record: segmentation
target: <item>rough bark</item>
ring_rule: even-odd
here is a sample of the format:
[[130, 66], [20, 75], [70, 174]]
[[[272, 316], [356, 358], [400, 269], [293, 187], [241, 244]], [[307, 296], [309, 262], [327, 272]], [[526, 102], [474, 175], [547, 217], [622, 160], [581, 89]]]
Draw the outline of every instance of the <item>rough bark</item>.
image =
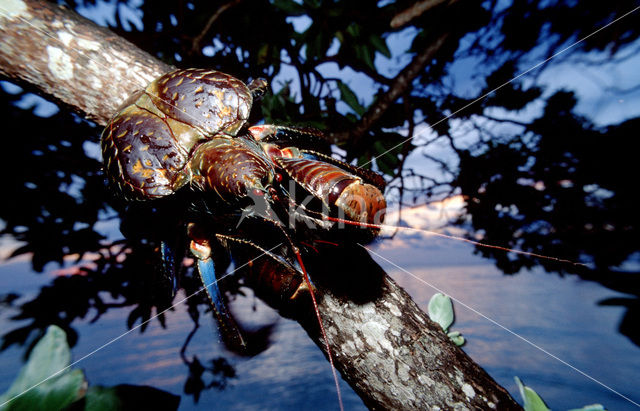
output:
[[0, 3], [0, 73], [19, 81], [32, 84], [45, 94], [54, 98], [101, 125], [105, 125], [113, 115], [117, 107], [135, 90], [144, 87], [155, 78], [171, 69], [169, 65], [163, 63], [112, 32], [96, 25], [70, 11], [47, 2], [30, 0], [8, 0]]
[[[495, 409], [502, 410], [521, 409], [504, 388], [500, 387], [487, 373], [448, 338], [439, 325], [431, 321], [406, 292], [394, 282], [362, 247], [341, 245], [340, 249], [325, 247], [316, 259], [309, 257], [304, 261], [318, 286], [318, 306], [337, 368], [345, 379], [371, 409], [401, 410], [428, 409], [458, 410]], [[326, 353], [326, 347], [312, 309], [296, 317], [317, 345]]]
[[[345, 379], [372, 409], [445, 409], [469, 410], [478, 409], [520, 409], [506, 391], [497, 385], [495, 381], [460, 349], [451, 342], [446, 335], [413, 301], [410, 296], [389, 277], [385, 276], [380, 290], [381, 294], [376, 300], [363, 304], [357, 304], [352, 301], [339, 299], [326, 293], [320, 302], [320, 311], [324, 320], [332, 351], [338, 360], [337, 367]], [[324, 342], [317, 336], [315, 342], [323, 348]]]
[[[340, 264], [347, 272], [342, 275], [335, 271], [333, 285], [319, 284], [320, 294], [319, 309], [327, 331], [337, 368], [369, 407], [377, 409], [519, 409], [509, 395], [460, 349], [450, 342], [443, 332], [417, 306], [363, 251], [347, 250], [347, 254], [315, 263], [317, 273], [334, 272], [333, 268], [321, 264]], [[12, 78], [32, 84], [44, 93], [73, 108], [99, 124], [105, 124], [117, 108], [130, 94], [171, 68], [121, 38], [73, 13], [53, 5], [32, 1], [8, 0], [0, 3], [0, 33], [4, 41], [0, 45], [0, 72]], [[314, 316], [308, 312], [296, 317], [321, 349], [326, 350]], [[411, 67], [412, 72], [426, 64], [426, 59]]]

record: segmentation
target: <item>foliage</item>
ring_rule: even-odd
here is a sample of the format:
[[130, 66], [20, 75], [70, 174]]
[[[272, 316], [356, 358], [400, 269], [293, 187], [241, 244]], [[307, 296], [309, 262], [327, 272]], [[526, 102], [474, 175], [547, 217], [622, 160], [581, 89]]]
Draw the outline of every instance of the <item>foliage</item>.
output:
[[7, 392], [0, 397], [0, 403], [8, 403], [2, 408], [11, 409], [62, 409], [83, 396], [86, 390], [84, 377], [81, 370], [69, 370], [71, 356], [64, 331], [57, 327], [51, 325], [43, 337], [35, 346], [28, 360]]
[[[246, 79], [264, 76], [271, 83], [274, 93], [266, 97], [253, 119], [312, 126], [325, 130], [344, 151], [346, 158], [373, 167], [387, 175], [389, 199], [413, 205], [460, 193], [468, 200], [457, 222], [483, 236], [483, 241], [536, 253], [593, 263], [600, 269], [618, 266], [640, 248], [635, 231], [638, 222], [631, 206], [633, 192], [625, 176], [632, 176], [630, 151], [619, 150], [638, 127], [636, 120], [600, 129], [575, 113], [576, 98], [565, 92], [550, 93], [537, 77], [565, 61], [592, 66], [628, 59], [637, 47], [638, 26], [628, 17], [591, 37], [594, 28], [601, 27], [634, 8], [637, 1], [605, 2], [493, 2], [472, 1], [442, 4], [410, 17], [403, 25], [392, 24], [396, 16], [409, 11], [413, 2], [401, 0], [387, 2], [334, 0], [328, 2], [280, 0], [213, 2], [143, 2], [136, 7], [119, 0], [100, 17], [112, 30], [169, 63], [184, 67], [212, 67]], [[78, 248], [55, 232], [57, 225], [46, 218], [42, 221], [9, 224], [5, 231], [27, 242], [18, 252], [35, 251], [34, 264], [36, 268]], [[477, 251], [495, 260], [508, 274], [541, 262], [548, 271], [577, 271], [572, 267], [550, 264], [521, 255], [511, 256], [491, 248]], [[92, 245], [99, 239], [90, 237], [95, 218], [87, 215], [84, 237], [74, 231], [71, 236]], [[550, 55], [555, 57], [545, 66], [520, 79], [519, 74]], [[417, 64], [443, 34], [446, 38], [425, 63]], [[70, 7], [98, 8], [94, 1], [69, 0]], [[95, 178], [81, 175], [85, 189], [98, 187]], [[467, 120], [476, 131], [460, 133], [460, 120]], [[33, 216], [43, 207], [41, 199], [32, 199]], [[407, 159], [424, 152], [423, 166]], [[430, 124], [434, 134], [425, 140], [423, 125]], [[64, 198], [49, 203], [77, 207]], [[597, 278], [603, 273], [578, 271], [580, 275]], [[535, 107], [546, 107], [540, 115], [527, 114]], [[96, 133], [74, 127], [80, 133], [96, 137]], [[556, 57], [565, 46], [586, 38]], [[606, 134], [615, 144], [600, 144]], [[37, 242], [42, 238], [58, 238], [62, 241]], [[21, 182], [15, 182], [17, 191], [25, 191]], [[437, 167], [439, 174], [424, 170]], [[59, 250], [50, 244], [64, 244]], [[44, 124], [37, 129], [52, 130]]]
[[[25, 364], [7, 392], [0, 396], [0, 409], [5, 410], [38, 409], [56, 410], [65, 409], [75, 403], [74, 409], [83, 408], [88, 411], [114, 410], [135, 407], [143, 398], [147, 407], [166, 410], [177, 409], [179, 398], [163, 391], [147, 387], [122, 386], [110, 387], [88, 387], [82, 369], [71, 369], [71, 354], [64, 331], [55, 325], [48, 327], [44, 336], [38, 341]], [[84, 407], [79, 406], [82, 402]]]
[[464, 345], [465, 340], [459, 332], [449, 332], [449, 327], [454, 323], [454, 315], [453, 306], [450, 297], [440, 293], [436, 293], [431, 298], [428, 304], [428, 313], [431, 320], [439, 324], [443, 330], [447, 335], [456, 345], [460, 346]]
[[[471, 216], [471, 223], [476, 228], [495, 227], [487, 231], [483, 241], [578, 261], [589, 262], [600, 268], [620, 264], [639, 247], [636, 238], [640, 221], [632, 206], [632, 193], [625, 188], [628, 183], [624, 177], [633, 173], [633, 152], [619, 149], [628, 145], [631, 137], [640, 124], [638, 118], [601, 130], [574, 112], [576, 99], [572, 93], [558, 92], [548, 98], [542, 116], [523, 127], [521, 138], [502, 142], [490, 142], [487, 152], [478, 156], [466, 151], [460, 154], [460, 172], [455, 182], [464, 192], [473, 193], [465, 207], [465, 214]], [[507, 254], [481, 248], [480, 252], [495, 259], [499, 267], [507, 273], [514, 273], [525, 267], [541, 264], [550, 271], [562, 268], [556, 263], [523, 257], [511, 260]], [[605, 139], [611, 143], [602, 145]]]
[[[514, 377], [523, 401], [523, 407], [525, 411], [551, 411], [536, 392], [531, 387], [524, 385], [518, 377]], [[568, 411], [605, 411], [605, 408], [599, 404], [591, 404], [578, 409], [572, 409]]]
[[[98, 142], [98, 129], [72, 113], [59, 111], [55, 114], [44, 116], [36, 114], [40, 105], [33, 104], [34, 97], [22, 90], [9, 93], [3, 90], [0, 94], [0, 99], [6, 118], [5, 131], [10, 138], [5, 139], [5, 151], [11, 154], [0, 165], [0, 170], [7, 178], [3, 186], [7, 196], [13, 200], [0, 202], [0, 217], [5, 224], [0, 233], [5, 236], [9, 235], [21, 245], [13, 251], [12, 256], [30, 253], [33, 269], [40, 272], [46, 263], [52, 261], [62, 264], [63, 256], [75, 254], [81, 257], [84, 253], [96, 251], [103, 236], [94, 229], [100, 214], [104, 210], [108, 196], [104, 189], [104, 180], [100, 171], [101, 163], [94, 158], [87, 156], [84, 149], [88, 142]], [[32, 101], [31, 105], [24, 105], [28, 101]]]
[[[596, 65], [632, 57], [639, 29], [632, 19], [624, 19], [557, 56], [553, 54], [633, 8], [636, 2], [513, 2], [473, 1], [442, 4], [412, 16], [402, 25], [391, 24], [396, 16], [408, 11], [413, 2], [399, 0], [390, 2], [333, 0], [329, 2], [274, 0], [215, 2], [142, 2], [138, 7], [121, 0], [106, 6], [94, 1], [68, 0], [69, 7], [96, 11], [94, 18], [161, 59], [181, 67], [215, 67], [243, 79], [263, 77], [270, 81], [274, 92], [252, 116], [256, 120], [312, 126], [325, 130], [350, 159], [382, 171], [389, 182], [388, 198], [412, 205], [439, 200], [459, 192], [468, 200], [458, 223], [484, 235], [483, 240], [537, 253], [594, 263], [600, 270], [619, 265], [640, 248], [636, 236], [637, 216], [630, 205], [633, 193], [625, 177], [632, 174], [629, 150], [617, 152], [639, 126], [634, 120], [600, 129], [575, 113], [576, 98], [562, 92], [551, 95], [536, 80], [544, 69], [535, 70], [528, 81], [515, 77], [545, 56], [553, 56], [545, 70], [566, 61]], [[29, 135], [30, 146], [8, 140], [12, 158], [2, 164], [4, 176], [19, 168], [24, 176], [10, 180], [4, 188], [9, 197], [21, 200], [1, 205], [0, 216], [7, 223], [2, 232], [24, 243], [15, 254], [33, 252], [34, 269], [41, 270], [48, 261], [61, 261], [64, 255], [98, 250], [102, 234], [93, 229], [107, 201], [98, 162], [83, 155], [83, 140], [97, 141], [99, 131], [64, 110], [46, 119], [13, 106], [24, 102], [29, 95], [0, 93], [6, 116], [10, 117], [8, 135]], [[494, 260], [509, 274], [541, 262], [522, 256], [508, 256], [495, 250], [478, 250]], [[459, 120], [467, 120], [476, 130], [460, 134]], [[546, 109], [538, 116], [520, 115], [541, 104]], [[603, 135], [612, 136], [616, 144], [600, 145]], [[424, 124], [431, 124], [433, 135], [425, 139]], [[563, 269], [554, 264], [544, 264], [547, 270]], [[422, 162], [406, 161], [423, 153]], [[600, 273], [578, 273], [598, 278]], [[463, 65], [475, 68], [469, 75]], [[424, 171], [436, 166], [439, 172]]]

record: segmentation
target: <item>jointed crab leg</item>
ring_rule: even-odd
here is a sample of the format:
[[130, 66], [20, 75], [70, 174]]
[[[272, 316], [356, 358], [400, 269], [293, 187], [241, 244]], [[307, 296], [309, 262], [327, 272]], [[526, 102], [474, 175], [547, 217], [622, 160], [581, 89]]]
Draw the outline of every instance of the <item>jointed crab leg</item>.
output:
[[[326, 346], [327, 353], [335, 383], [340, 409], [344, 410], [339, 382], [334, 363], [331, 348], [329, 342], [319, 310], [317, 300], [315, 294], [315, 288], [312, 283], [309, 275], [305, 267], [299, 248], [295, 246], [290, 237], [281, 225], [274, 221], [270, 220], [265, 220], [272, 222], [277, 229], [281, 230], [282, 234], [289, 244], [299, 266], [303, 281], [299, 285], [290, 298], [295, 299], [299, 297], [303, 292], [308, 292], [311, 298], [313, 307], [317, 318], [320, 331]], [[217, 237], [246, 244], [260, 251], [264, 254], [273, 258], [283, 264], [283, 268], [290, 268], [295, 271], [289, 264], [274, 256], [269, 252], [250, 242], [223, 235], [217, 235]], [[207, 280], [203, 277], [203, 282], [208, 285]], [[195, 243], [192, 240], [192, 245]]]
[[171, 284], [171, 295], [174, 296], [178, 288], [178, 279], [177, 270], [175, 262], [175, 254], [173, 250], [166, 241], [161, 241], [160, 246], [160, 250], [162, 265], [162, 270], [164, 274]]
[[189, 234], [192, 238], [190, 245], [190, 249], [197, 261], [197, 269], [210, 301], [212, 310], [222, 330], [221, 334], [226, 343], [232, 347], [246, 349], [247, 345], [237, 325], [225, 306], [223, 298], [218, 285], [219, 279], [216, 278], [215, 267], [212, 257], [212, 251], [208, 240], [196, 237], [195, 232], [195, 227], [192, 223], [189, 227]]
[[293, 251], [296, 257], [304, 276], [304, 279], [310, 294], [322, 336], [326, 346], [328, 358], [330, 363], [333, 376], [337, 392], [340, 410], [343, 411], [344, 409], [342, 398], [335, 366], [331, 349], [329, 342], [319, 310], [312, 284], [309, 276], [304, 265], [298, 248], [294, 246]]
[[[386, 204], [383, 194], [384, 180], [376, 175], [332, 158], [329, 142], [319, 130], [271, 125], [245, 127], [254, 100], [260, 97], [267, 87], [266, 81], [259, 79], [247, 85], [234, 77], [214, 70], [184, 69], [170, 72], [154, 80], [144, 89], [131, 96], [105, 129], [102, 136], [102, 149], [106, 174], [122, 198], [129, 201], [144, 201], [171, 196], [179, 190], [203, 199], [214, 211], [203, 213], [217, 221], [207, 224], [215, 229], [205, 232], [194, 224], [189, 224], [190, 250], [197, 260], [197, 269], [209, 297], [212, 309], [222, 329], [222, 336], [229, 347], [246, 348], [245, 340], [225, 305], [217, 281], [211, 245], [217, 245], [219, 228], [228, 233], [231, 228], [221, 217], [225, 211], [242, 212], [240, 223], [248, 216], [256, 216], [270, 222], [282, 232], [295, 256], [304, 280], [297, 283], [293, 299], [306, 289], [310, 292], [332, 366], [333, 361], [311, 283], [298, 248], [291, 237], [296, 230], [291, 231], [278, 219], [295, 218], [314, 223], [316, 228], [327, 230], [333, 228], [322, 217], [325, 210], [333, 215], [346, 216], [349, 220], [366, 223], [378, 222], [375, 217], [383, 214]], [[315, 210], [310, 216], [303, 215], [291, 195], [297, 186], [311, 199]], [[176, 273], [172, 250], [163, 243], [161, 249], [165, 272], [175, 279]], [[280, 256], [271, 254], [273, 261], [280, 261], [288, 273], [297, 271], [296, 262], [289, 256]], [[289, 192], [282, 184], [285, 180], [290, 186]], [[338, 380], [334, 370], [334, 376], [338, 390]], [[296, 233], [296, 240], [305, 237]]]

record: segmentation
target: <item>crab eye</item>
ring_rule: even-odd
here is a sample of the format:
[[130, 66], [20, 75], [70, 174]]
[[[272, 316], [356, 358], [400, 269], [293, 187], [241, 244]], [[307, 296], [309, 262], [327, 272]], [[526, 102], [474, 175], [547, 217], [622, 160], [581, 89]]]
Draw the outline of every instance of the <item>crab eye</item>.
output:
[[278, 174], [275, 174], [275, 180], [276, 182], [281, 183], [283, 179], [282, 175], [280, 173], [276, 173]]
[[258, 197], [262, 197], [264, 195], [263, 191], [260, 191], [262, 190], [255, 188], [257, 189], [253, 189], [253, 192], [254, 196]]

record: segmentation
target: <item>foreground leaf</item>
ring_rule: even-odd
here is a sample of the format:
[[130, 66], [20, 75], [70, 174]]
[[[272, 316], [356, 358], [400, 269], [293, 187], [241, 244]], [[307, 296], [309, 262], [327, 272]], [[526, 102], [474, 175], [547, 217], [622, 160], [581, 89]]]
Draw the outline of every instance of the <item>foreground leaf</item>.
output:
[[428, 305], [428, 313], [431, 320], [439, 324], [446, 333], [449, 327], [453, 323], [454, 317], [453, 307], [449, 297], [440, 293], [436, 293], [431, 298]]
[[22, 368], [18, 376], [7, 392], [0, 397], [0, 403], [9, 402], [1, 407], [2, 410], [35, 409], [62, 409], [84, 395], [86, 384], [82, 370], [71, 371], [67, 368], [70, 363], [71, 356], [64, 331], [57, 326], [53, 325], [48, 327], [45, 335], [35, 346], [31, 353], [27, 362]]
[[523, 400], [523, 408], [527, 411], [551, 411], [544, 402], [536, 392], [532, 388], [525, 386], [522, 382], [518, 377], [514, 377], [519, 389], [521, 396]]
[[606, 411], [606, 410], [603, 405], [599, 404], [591, 404], [583, 407], [569, 410], [567, 411]]
[[85, 398], [85, 411], [135, 410], [144, 409], [149, 409], [159, 411], [172, 411], [178, 409], [180, 401], [180, 397], [165, 391], [151, 387], [122, 384], [112, 387], [93, 386], [89, 389]]
[[460, 332], [456, 331], [452, 331], [454, 332], [449, 332], [447, 335], [450, 339], [453, 342], [458, 346], [462, 346], [466, 342], [464, 337], [462, 336]]
[[110, 387], [94, 386], [90, 387], [85, 398], [85, 411], [98, 411], [117, 410], [122, 408], [122, 404], [117, 394], [115, 387]]

